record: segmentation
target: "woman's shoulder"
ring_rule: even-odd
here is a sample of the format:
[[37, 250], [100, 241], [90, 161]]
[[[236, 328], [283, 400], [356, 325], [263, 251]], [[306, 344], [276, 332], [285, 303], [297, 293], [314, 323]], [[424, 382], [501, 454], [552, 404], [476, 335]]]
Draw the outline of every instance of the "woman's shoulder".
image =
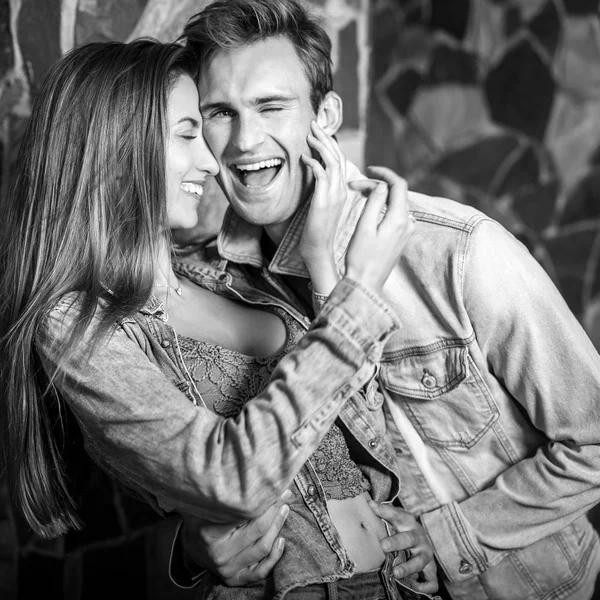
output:
[[[108, 303], [104, 298], [99, 298], [94, 305], [87, 309], [85, 305], [85, 293], [80, 291], [72, 291], [61, 296], [54, 302], [49, 305], [46, 311], [44, 311], [40, 324], [40, 332], [59, 334], [66, 331], [72, 331], [83, 320], [89, 321], [86, 328], [91, 334], [104, 322], [104, 318], [108, 309]], [[121, 322], [115, 321], [114, 325], [119, 326]]]

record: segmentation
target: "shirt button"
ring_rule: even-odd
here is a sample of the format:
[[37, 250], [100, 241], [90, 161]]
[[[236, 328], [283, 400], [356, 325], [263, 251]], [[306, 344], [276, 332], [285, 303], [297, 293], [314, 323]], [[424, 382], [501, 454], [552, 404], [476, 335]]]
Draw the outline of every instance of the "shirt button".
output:
[[423, 376], [421, 380], [423, 385], [427, 388], [429, 389], [433, 388], [437, 385], [437, 381], [435, 377], [429, 371], [425, 369], [423, 372]]
[[368, 443], [369, 447], [371, 448], [375, 448], [378, 444], [378, 439], [376, 438], [372, 438]]
[[464, 575], [472, 572], [472, 567], [470, 563], [464, 560], [462, 560], [459, 566], [459, 573]]
[[316, 489], [314, 485], [310, 485], [307, 490], [307, 492], [310, 497], [314, 497], [316, 493]]
[[161, 342], [161, 346], [164, 348], [167, 348], [171, 346], [171, 345], [170, 341], [165, 339]]

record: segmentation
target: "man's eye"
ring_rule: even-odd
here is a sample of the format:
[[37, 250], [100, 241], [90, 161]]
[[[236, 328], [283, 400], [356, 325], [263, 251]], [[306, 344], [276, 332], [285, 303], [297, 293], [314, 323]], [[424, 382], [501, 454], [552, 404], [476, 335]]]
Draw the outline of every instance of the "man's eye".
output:
[[233, 116], [233, 112], [229, 110], [222, 109], [214, 112], [210, 115], [212, 119], [213, 118], [229, 118]]
[[264, 112], [277, 112], [283, 110], [283, 107], [279, 106], [273, 106], [269, 105], [262, 108], [263, 113]]

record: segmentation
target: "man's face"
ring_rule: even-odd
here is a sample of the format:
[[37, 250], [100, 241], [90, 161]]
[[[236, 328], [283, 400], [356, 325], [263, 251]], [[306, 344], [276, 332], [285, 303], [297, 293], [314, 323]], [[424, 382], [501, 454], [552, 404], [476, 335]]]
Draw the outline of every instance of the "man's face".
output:
[[312, 176], [300, 159], [301, 154], [312, 153], [306, 141], [312, 119], [316, 118], [310, 102], [310, 87], [302, 65], [291, 43], [285, 38], [277, 37], [238, 49], [218, 52], [207, 69], [202, 72], [199, 86], [205, 137], [220, 166], [219, 183], [235, 211], [249, 222], [281, 231], [311, 191]]

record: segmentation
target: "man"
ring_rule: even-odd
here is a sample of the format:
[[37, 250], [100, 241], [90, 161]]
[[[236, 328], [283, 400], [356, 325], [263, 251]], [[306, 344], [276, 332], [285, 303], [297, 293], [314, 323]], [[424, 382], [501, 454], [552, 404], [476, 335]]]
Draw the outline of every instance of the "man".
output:
[[[473, 208], [410, 192], [409, 207], [418, 224], [385, 290], [404, 326], [386, 345], [378, 382], [389, 436], [395, 448], [401, 484], [399, 499], [403, 508], [419, 517], [432, 542], [445, 586], [452, 599], [590, 599], [600, 564], [598, 537], [584, 514], [600, 499], [600, 422], [597, 401], [600, 395], [600, 357], [549, 278], [524, 247], [498, 224]], [[230, 204], [216, 243], [208, 250], [220, 264], [234, 265], [272, 285], [290, 302], [310, 305], [309, 277], [297, 250], [312, 183], [300, 155], [311, 152], [305, 141], [313, 119], [332, 136], [342, 123], [342, 101], [332, 89], [330, 43], [326, 35], [293, 0], [218, 0], [189, 21], [182, 37], [200, 56], [199, 84], [204, 133], [220, 167], [219, 182]], [[202, 534], [210, 563], [227, 578], [232, 572], [223, 566], [230, 559], [242, 575], [230, 579], [239, 584], [265, 575], [247, 564], [267, 554], [267, 567], [279, 554], [260, 550], [275, 538], [281, 517], [255, 547], [240, 551], [254, 540], [252, 524], [241, 534]], [[363, 204], [353, 193], [336, 239], [336, 262], [342, 269], [345, 247]], [[273, 508], [255, 530], [262, 531], [277, 509]], [[348, 164], [348, 180], [357, 178], [356, 168]], [[278, 15], [270, 29], [265, 14]]]

